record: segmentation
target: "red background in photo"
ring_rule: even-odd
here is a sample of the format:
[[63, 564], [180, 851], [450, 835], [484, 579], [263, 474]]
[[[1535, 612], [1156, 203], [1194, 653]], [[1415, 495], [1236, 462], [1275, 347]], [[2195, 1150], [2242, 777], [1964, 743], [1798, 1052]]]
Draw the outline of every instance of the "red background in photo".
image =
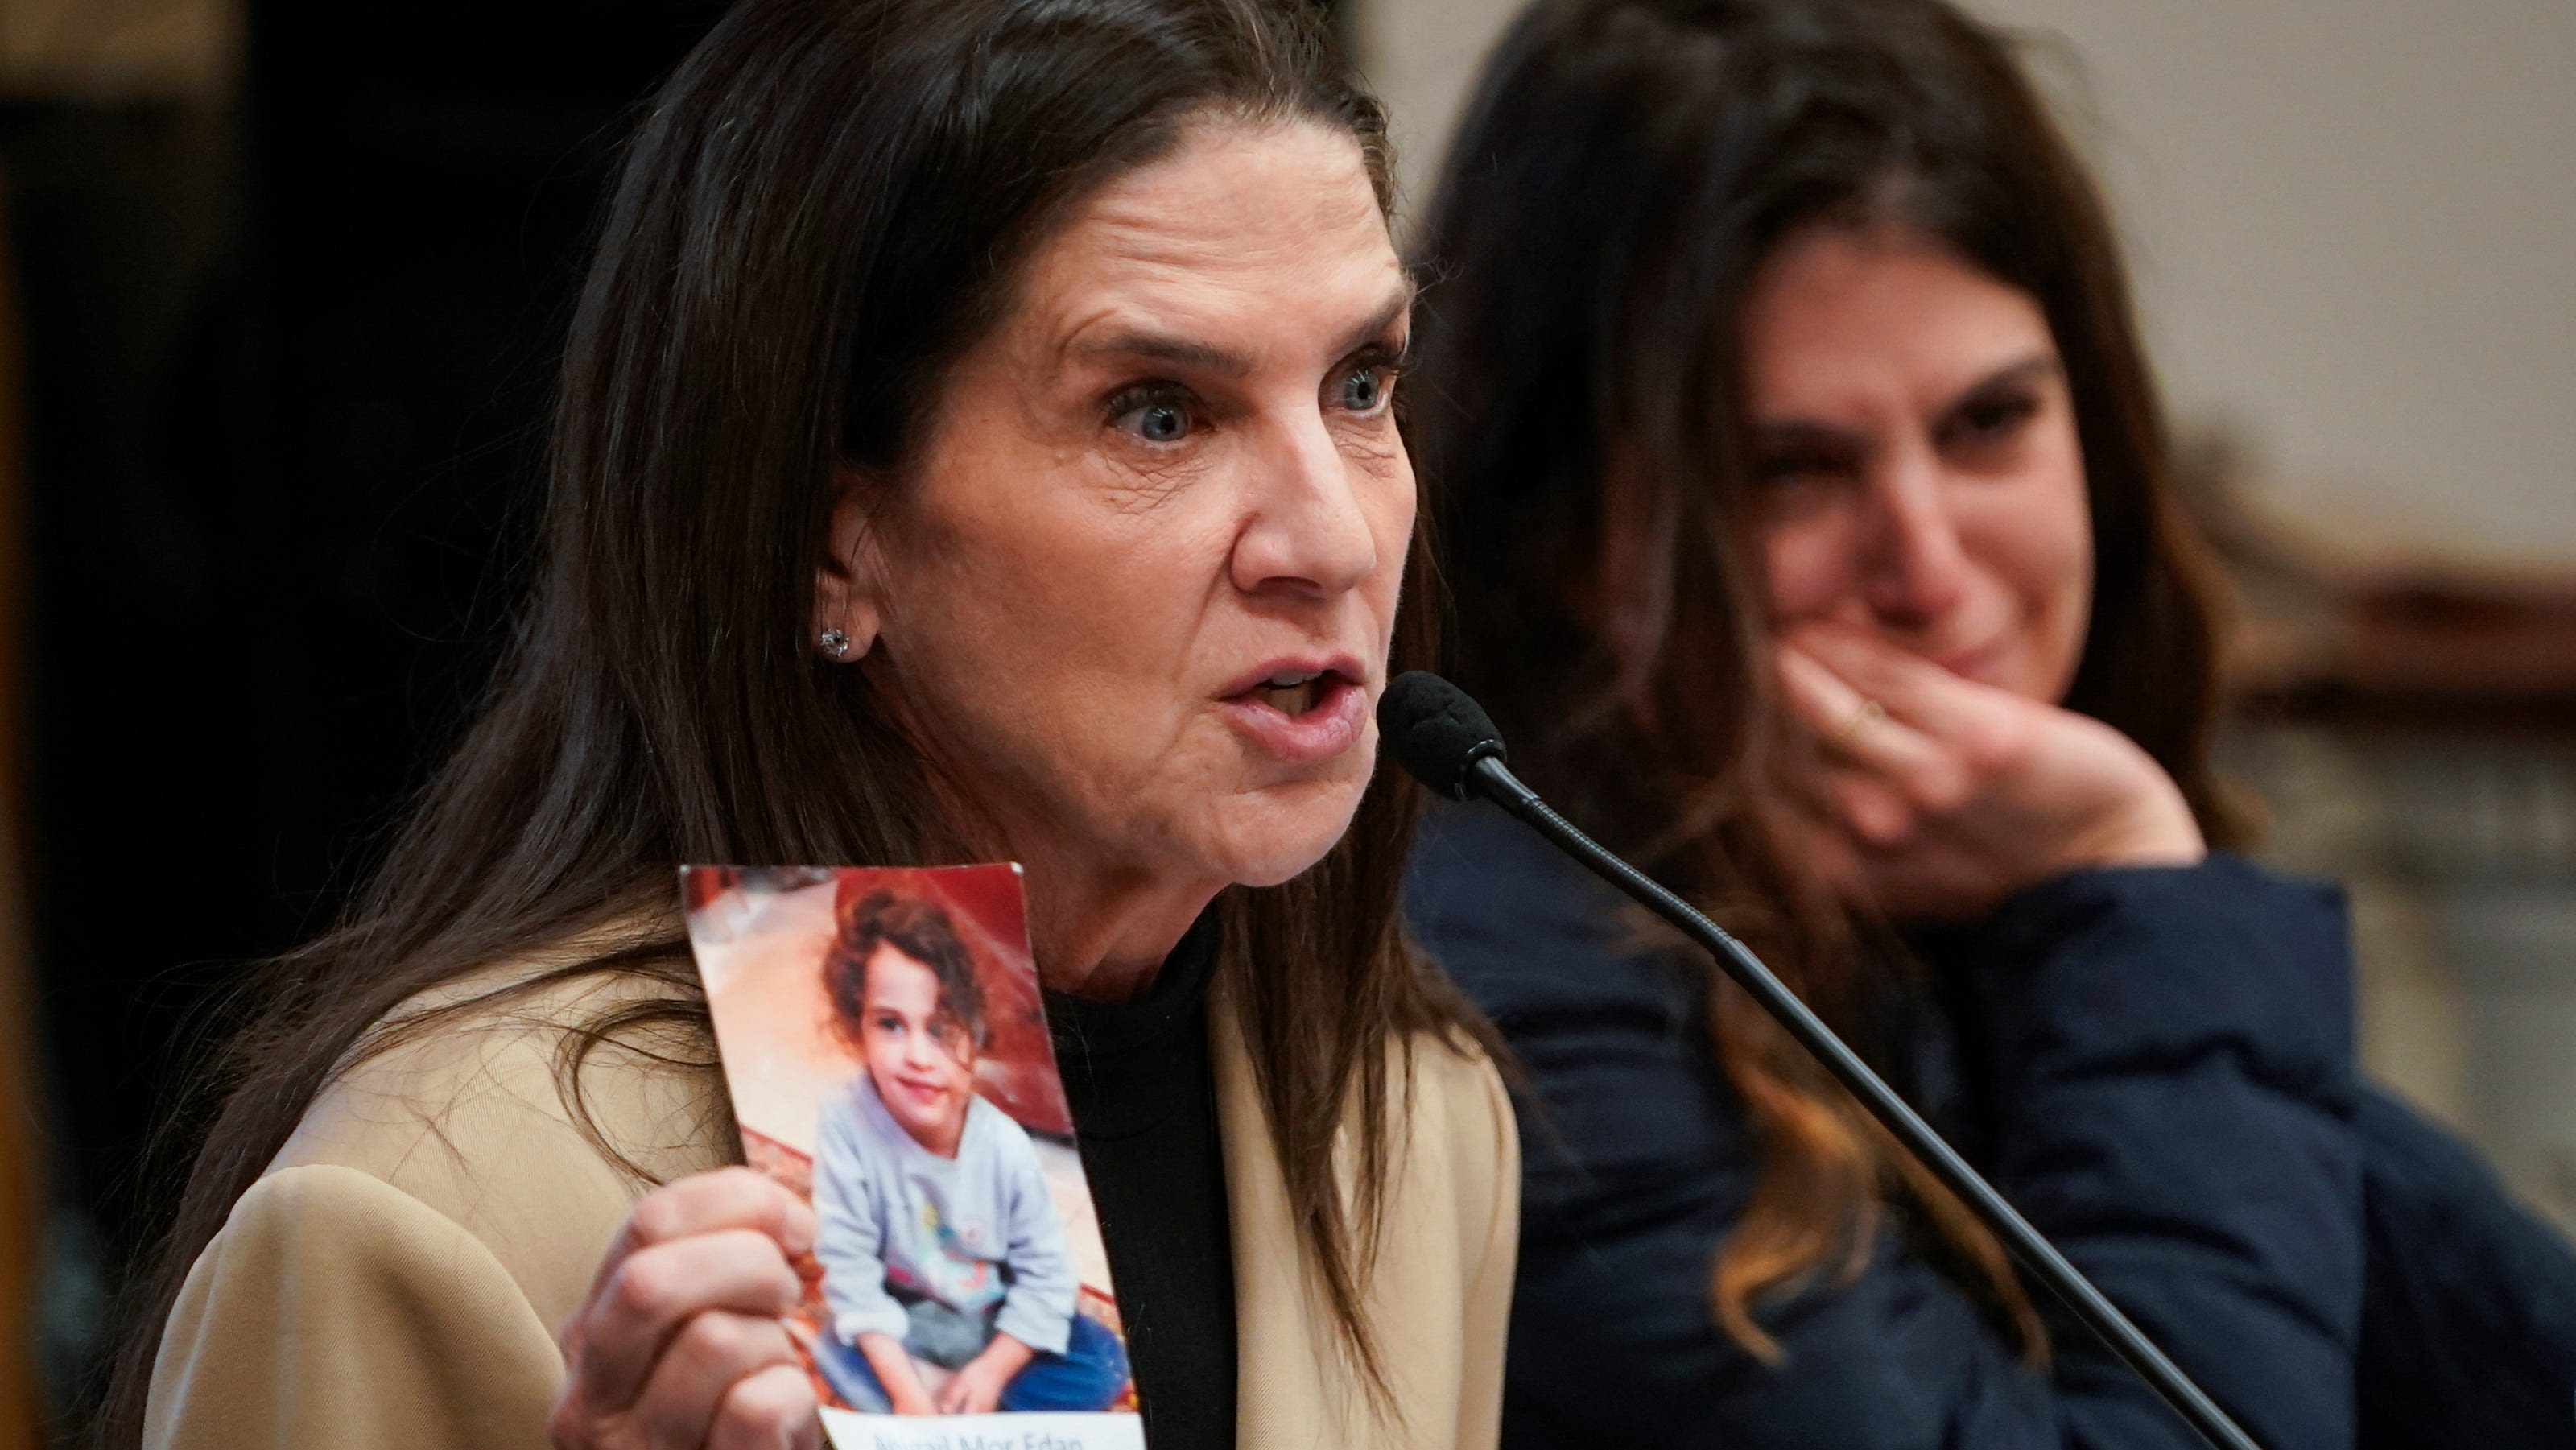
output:
[[1019, 873], [1007, 864], [956, 868], [875, 869], [842, 874], [836, 887], [835, 918], [841, 922], [867, 896], [883, 889], [919, 897], [944, 906], [971, 956], [986, 999], [989, 1039], [978, 1063], [977, 1076], [983, 1094], [1028, 1130], [1070, 1140], [1074, 1127], [1061, 1089], [1028, 941]]

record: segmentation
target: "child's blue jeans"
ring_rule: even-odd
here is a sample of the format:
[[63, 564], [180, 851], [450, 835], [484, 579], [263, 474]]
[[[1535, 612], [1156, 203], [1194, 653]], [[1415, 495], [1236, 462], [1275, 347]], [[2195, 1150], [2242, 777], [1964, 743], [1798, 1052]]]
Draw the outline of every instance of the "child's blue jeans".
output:
[[[1072, 1317], [1066, 1350], [1062, 1355], [1041, 1351], [1003, 1388], [998, 1407], [1006, 1412], [1103, 1410], [1116, 1400], [1129, 1379], [1127, 1352], [1115, 1334], [1079, 1312]], [[892, 1406], [873, 1367], [855, 1346], [841, 1342], [826, 1326], [817, 1343], [817, 1366], [834, 1391], [856, 1411], [887, 1414]]]

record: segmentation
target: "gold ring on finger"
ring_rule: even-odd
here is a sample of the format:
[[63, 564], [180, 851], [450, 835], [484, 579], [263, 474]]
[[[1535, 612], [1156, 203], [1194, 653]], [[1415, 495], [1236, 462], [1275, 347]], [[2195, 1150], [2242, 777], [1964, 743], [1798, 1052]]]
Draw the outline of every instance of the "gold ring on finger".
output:
[[1832, 743], [1839, 747], [1848, 747], [1866, 730], [1886, 717], [1887, 712], [1882, 704], [1874, 699], [1865, 698], [1836, 730], [1832, 737]]

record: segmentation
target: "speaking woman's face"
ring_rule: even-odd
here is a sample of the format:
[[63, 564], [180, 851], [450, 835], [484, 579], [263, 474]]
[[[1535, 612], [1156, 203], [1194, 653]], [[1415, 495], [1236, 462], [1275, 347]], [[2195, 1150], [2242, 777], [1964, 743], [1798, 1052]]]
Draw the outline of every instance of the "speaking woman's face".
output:
[[1374, 720], [1415, 510], [1415, 480], [1390, 409], [1411, 294], [1353, 139], [1316, 125], [1206, 121], [1168, 154], [1100, 189], [1033, 256], [1009, 314], [951, 370], [924, 451], [852, 544], [877, 610], [872, 669], [948, 780], [1024, 860], [1194, 887], [1279, 883], [1318, 861], [1346, 829], [1373, 768]]
[[2092, 575], [2091, 533], [2083, 463], [2064, 370], [2043, 312], [2032, 298], [1936, 247], [1902, 235], [1820, 227], [1792, 235], [1766, 264], [1748, 301], [1746, 351], [1761, 534], [1774, 624], [1784, 633], [1819, 622], [1861, 630], [1966, 677], [2054, 704], [2071, 684], [2088, 622]]

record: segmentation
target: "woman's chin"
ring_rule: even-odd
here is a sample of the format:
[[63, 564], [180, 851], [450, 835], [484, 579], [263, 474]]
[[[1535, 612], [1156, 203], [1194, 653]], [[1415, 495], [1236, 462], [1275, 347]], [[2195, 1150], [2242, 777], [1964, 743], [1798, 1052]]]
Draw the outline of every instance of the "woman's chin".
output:
[[1221, 853], [1228, 863], [1227, 874], [1236, 884], [1253, 887], [1278, 886], [1307, 871], [1330, 853], [1347, 831], [1365, 787], [1364, 779], [1355, 785], [1311, 781], [1275, 800], [1272, 791], [1233, 807], [1239, 818], [1225, 823]]

